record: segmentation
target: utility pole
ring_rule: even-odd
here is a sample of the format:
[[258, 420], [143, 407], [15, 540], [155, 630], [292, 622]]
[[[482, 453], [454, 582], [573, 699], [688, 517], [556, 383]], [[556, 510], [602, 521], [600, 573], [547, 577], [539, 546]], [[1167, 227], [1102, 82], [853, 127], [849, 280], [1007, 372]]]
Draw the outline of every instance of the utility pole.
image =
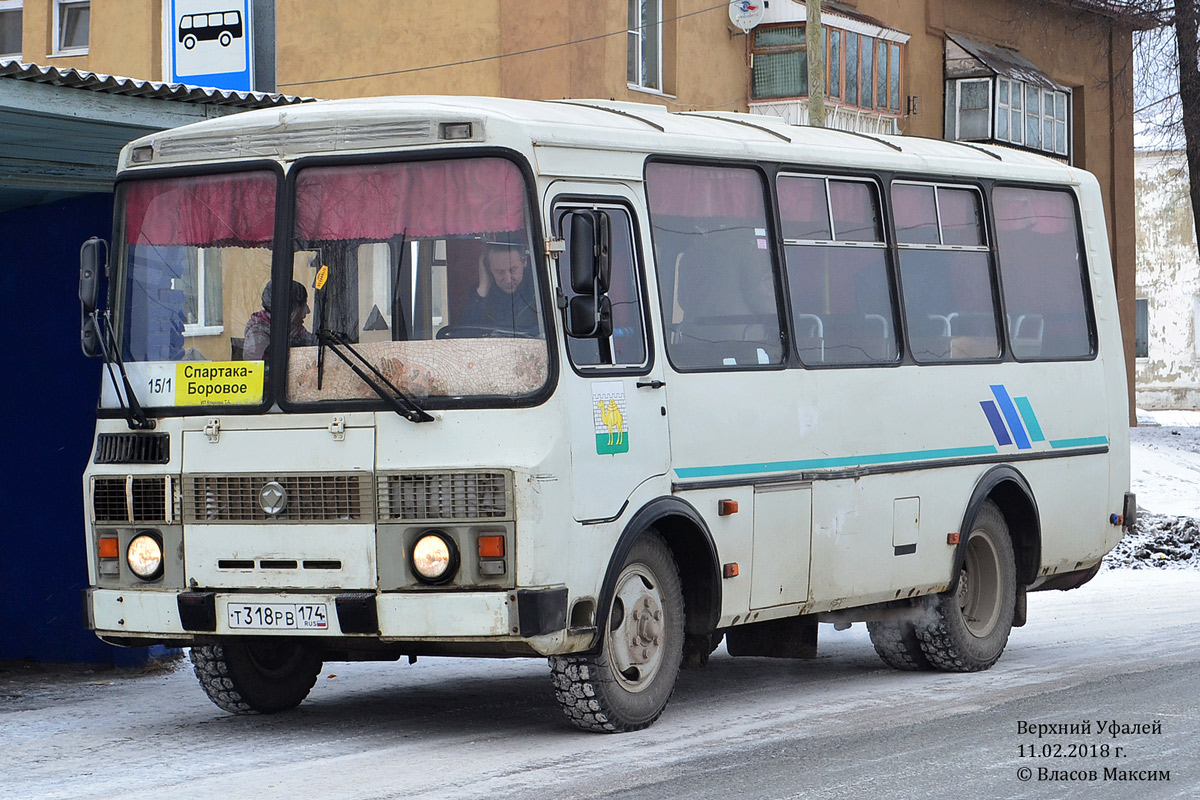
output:
[[808, 72], [809, 106], [809, 125], [825, 128], [825, 52], [821, 19], [821, 0], [806, 0], [806, 41]]

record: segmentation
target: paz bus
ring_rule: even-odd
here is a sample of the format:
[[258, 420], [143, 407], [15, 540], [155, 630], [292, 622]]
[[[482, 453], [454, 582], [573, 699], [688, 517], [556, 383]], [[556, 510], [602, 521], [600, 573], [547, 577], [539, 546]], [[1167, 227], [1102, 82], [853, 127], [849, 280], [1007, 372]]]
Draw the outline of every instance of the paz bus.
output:
[[775, 118], [611, 102], [411, 97], [327, 102], [244, 113], [146, 136], [120, 155], [112, 247], [93, 239], [81, 249], [82, 349], [105, 360], [94, 450], [85, 474], [89, 625], [104, 642], [187, 647], [198, 679], [213, 703], [230, 713], [281, 712], [304, 701], [325, 661], [455, 656], [548, 658], [554, 695], [572, 724], [596, 732], [648, 727], [665, 709], [681, 668], [701, 667], [723, 641], [730, 656], [813, 657], [819, 625], [865, 622], [879, 657], [899, 670], [983, 671], [1001, 657], [1013, 627], [1025, 625], [1027, 592], [1076, 587], [1091, 579], [1136, 512], [1129, 486], [1125, 366], [1100, 191], [1090, 173], [1015, 149], [790, 126]]

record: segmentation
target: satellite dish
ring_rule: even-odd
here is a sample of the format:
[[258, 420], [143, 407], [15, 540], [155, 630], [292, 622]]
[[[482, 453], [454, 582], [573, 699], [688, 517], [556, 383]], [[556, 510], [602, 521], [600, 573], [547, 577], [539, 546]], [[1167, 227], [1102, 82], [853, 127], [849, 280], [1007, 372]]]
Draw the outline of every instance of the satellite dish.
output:
[[743, 32], [747, 33], [759, 24], [763, 19], [766, 8], [766, 0], [731, 0], [728, 13], [731, 23]]

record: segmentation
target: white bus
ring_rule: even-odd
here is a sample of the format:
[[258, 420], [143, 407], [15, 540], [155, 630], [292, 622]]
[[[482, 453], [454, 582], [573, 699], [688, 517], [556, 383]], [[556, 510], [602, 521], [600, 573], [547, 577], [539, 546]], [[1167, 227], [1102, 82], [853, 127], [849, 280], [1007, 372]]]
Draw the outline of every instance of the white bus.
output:
[[1128, 478], [1126, 374], [1100, 192], [1091, 174], [1018, 150], [788, 126], [778, 119], [729, 113], [669, 113], [655, 106], [607, 102], [417, 97], [327, 102], [246, 113], [155, 134], [129, 144], [120, 159], [107, 305], [96, 311], [101, 242], [86, 243], [80, 260], [84, 352], [106, 358], [94, 453], [85, 475], [89, 625], [107, 643], [187, 646], [199, 680], [217, 706], [234, 713], [285, 711], [304, 701], [325, 661], [431, 656], [548, 657], [557, 699], [574, 725], [599, 732], [641, 729], [663, 713], [681, 667], [701, 667], [723, 638], [732, 656], [813, 657], [819, 623], [866, 622], [878, 655], [896, 669], [983, 670], [999, 659], [1013, 626], [1024, 625], [1027, 591], [1073, 588], [1089, 580], [1134, 517]]

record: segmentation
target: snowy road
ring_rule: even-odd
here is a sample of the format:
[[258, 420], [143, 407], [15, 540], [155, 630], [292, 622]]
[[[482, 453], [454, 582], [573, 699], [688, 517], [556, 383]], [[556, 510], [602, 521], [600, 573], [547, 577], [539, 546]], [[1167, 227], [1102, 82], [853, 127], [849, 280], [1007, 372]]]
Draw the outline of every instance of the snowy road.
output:
[[[133, 677], [104, 673], [44, 676], [0, 674], [0, 798], [357, 798], [767, 798], [892, 796], [906, 798], [1194, 798], [1200, 795], [1200, 698], [1200, 571], [1113, 569], [1078, 591], [1031, 594], [1029, 625], [1014, 632], [1005, 655], [991, 671], [970, 675], [894, 672], [877, 660], [861, 624], [841, 633], [822, 625], [821, 656], [807, 663], [729, 657], [719, 650], [705, 670], [686, 672], [664, 717], [648, 731], [618, 736], [588, 735], [568, 728], [553, 700], [545, 662], [423, 659], [417, 664], [328, 664], [310, 698], [296, 712], [270, 717], [231, 717], [209, 704], [186, 666], [172, 673]], [[1065, 759], [1020, 757], [1020, 747], [1068, 748], [1079, 744], [1121, 746], [1123, 755]], [[1091, 731], [1069, 735], [1021, 735], [1018, 723], [1080, 725], [1087, 721]], [[1100, 719], [1126, 725], [1161, 723], [1161, 732], [1111, 737], [1097, 729]], [[1122, 777], [1169, 769], [1170, 782], [1103, 780], [1106, 767]], [[1085, 771], [1085, 780], [1037, 780], [1038, 769]], [[1021, 768], [1030, 768], [1033, 781], [1020, 781]]]

